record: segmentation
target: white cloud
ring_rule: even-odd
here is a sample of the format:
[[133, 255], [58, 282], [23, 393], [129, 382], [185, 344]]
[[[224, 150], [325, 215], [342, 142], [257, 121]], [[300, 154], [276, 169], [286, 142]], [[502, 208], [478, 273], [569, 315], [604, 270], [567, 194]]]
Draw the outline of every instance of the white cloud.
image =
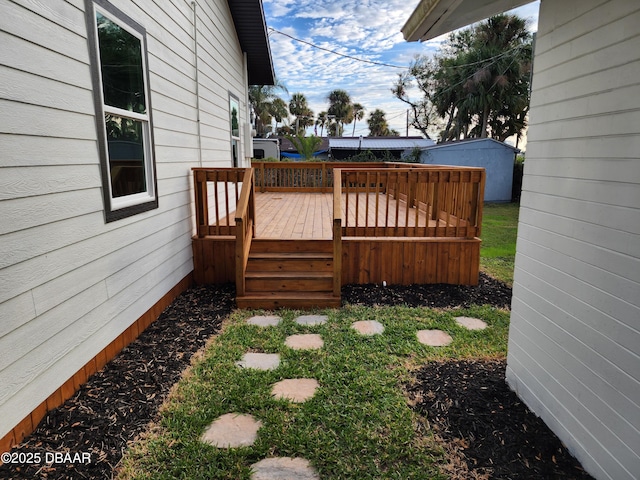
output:
[[[354, 57], [383, 63], [408, 67], [416, 54], [434, 54], [447, 36], [421, 44], [405, 42], [400, 30], [420, 0], [326, 0], [322, 2], [315, 0], [263, 0], [268, 26], [320, 47]], [[369, 64], [336, 55], [271, 31], [270, 37], [271, 47], [277, 78], [287, 86], [290, 94], [298, 92], [304, 93], [311, 108], [316, 114], [328, 108], [327, 94], [337, 88], [345, 89], [351, 96], [353, 101], [363, 104], [367, 110], [365, 118], [356, 125], [356, 134], [367, 134], [366, 117], [377, 108], [384, 110], [391, 127], [404, 134], [406, 127], [406, 105], [392, 96], [391, 89], [402, 69]], [[531, 24], [537, 23], [537, 3], [525, 7], [517, 12], [525, 18], [531, 17]], [[349, 135], [352, 130], [349, 126], [346, 130]], [[289, 96], [282, 96], [288, 102]], [[418, 133], [411, 129], [410, 134]]]

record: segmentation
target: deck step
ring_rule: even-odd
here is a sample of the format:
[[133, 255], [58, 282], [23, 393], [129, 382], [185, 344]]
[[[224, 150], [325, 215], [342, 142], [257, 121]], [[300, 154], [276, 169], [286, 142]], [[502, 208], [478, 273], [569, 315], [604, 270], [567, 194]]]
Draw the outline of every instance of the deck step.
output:
[[333, 245], [331, 241], [323, 240], [285, 240], [253, 239], [245, 273], [244, 295], [238, 296], [236, 301], [239, 308], [259, 308], [266, 309], [289, 308], [303, 309], [318, 308], [335, 308], [340, 306], [341, 301], [340, 296], [333, 295]]
[[333, 269], [333, 259], [332, 254], [323, 252], [295, 252], [291, 253], [251, 253], [247, 265], [247, 272], [319, 272], [331, 272]]
[[304, 252], [311, 253], [327, 253], [332, 254], [333, 250], [333, 245], [331, 240], [301, 239], [269, 239], [257, 238], [252, 241], [251, 249], [251, 253], [300, 253]]
[[300, 271], [288, 272], [284, 272], [246, 272], [245, 279], [246, 284], [245, 288], [247, 292], [268, 292], [272, 291], [285, 292], [328, 292], [332, 291], [333, 285], [333, 272], [298, 272]]
[[271, 310], [282, 308], [309, 309], [314, 308], [339, 308], [341, 304], [341, 298], [330, 293], [324, 292], [263, 292], [261, 293], [248, 293], [244, 296], [236, 298], [238, 308], [266, 309]]

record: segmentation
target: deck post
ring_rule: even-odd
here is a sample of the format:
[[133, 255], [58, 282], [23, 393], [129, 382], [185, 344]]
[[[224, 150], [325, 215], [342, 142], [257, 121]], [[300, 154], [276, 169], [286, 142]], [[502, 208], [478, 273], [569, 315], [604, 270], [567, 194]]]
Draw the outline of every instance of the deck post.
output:
[[194, 188], [196, 209], [196, 223], [197, 235], [200, 239], [206, 236], [206, 230], [208, 230], [208, 203], [207, 180], [207, 176], [205, 171], [194, 169]]
[[342, 269], [342, 223], [341, 200], [342, 190], [341, 185], [342, 171], [339, 169], [333, 169], [333, 233], [333, 296], [340, 296], [342, 283], [341, 277]]

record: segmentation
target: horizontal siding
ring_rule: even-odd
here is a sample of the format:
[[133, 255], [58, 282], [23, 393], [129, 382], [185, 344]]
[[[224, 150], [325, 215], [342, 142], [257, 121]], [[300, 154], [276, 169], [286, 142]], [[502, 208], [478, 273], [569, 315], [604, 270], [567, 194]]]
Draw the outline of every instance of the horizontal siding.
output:
[[640, 330], [640, 212], [640, 60], [640, 5], [630, 0], [547, 1], [542, 2], [536, 52], [527, 153], [519, 224], [507, 374], [507, 380], [530, 408], [543, 418], [592, 475], [599, 479], [634, 479], [640, 470]]
[[[0, 3], [0, 76], [0, 215], [0, 344], [0, 438], [192, 271], [192, 167], [200, 166], [196, 93], [193, 14], [190, 2], [179, 0], [111, 0], [114, 5], [147, 29], [147, 36], [159, 209], [105, 224], [92, 87], [83, 0], [48, 2], [18, 1]], [[198, 8], [199, 71], [203, 162], [207, 166], [230, 166], [228, 92], [233, 92], [240, 100], [240, 121], [246, 121], [247, 108], [243, 58], [226, 0], [213, 0]]]

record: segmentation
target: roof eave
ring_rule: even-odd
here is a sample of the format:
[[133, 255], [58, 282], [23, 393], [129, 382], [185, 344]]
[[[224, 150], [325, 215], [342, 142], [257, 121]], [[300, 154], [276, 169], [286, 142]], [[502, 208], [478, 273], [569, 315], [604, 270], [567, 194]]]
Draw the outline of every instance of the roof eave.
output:
[[275, 73], [271, 53], [266, 22], [263, 8], [262, 0], [228, 0], [228, 3], [242, 50], [247, 54], [248, 81], [250, 85], [275, 85]]
[[485, 19], [491, 16], [532, 2], [534, 0], [421, 0], [401, 30], [406, 41], [425, 41]]

